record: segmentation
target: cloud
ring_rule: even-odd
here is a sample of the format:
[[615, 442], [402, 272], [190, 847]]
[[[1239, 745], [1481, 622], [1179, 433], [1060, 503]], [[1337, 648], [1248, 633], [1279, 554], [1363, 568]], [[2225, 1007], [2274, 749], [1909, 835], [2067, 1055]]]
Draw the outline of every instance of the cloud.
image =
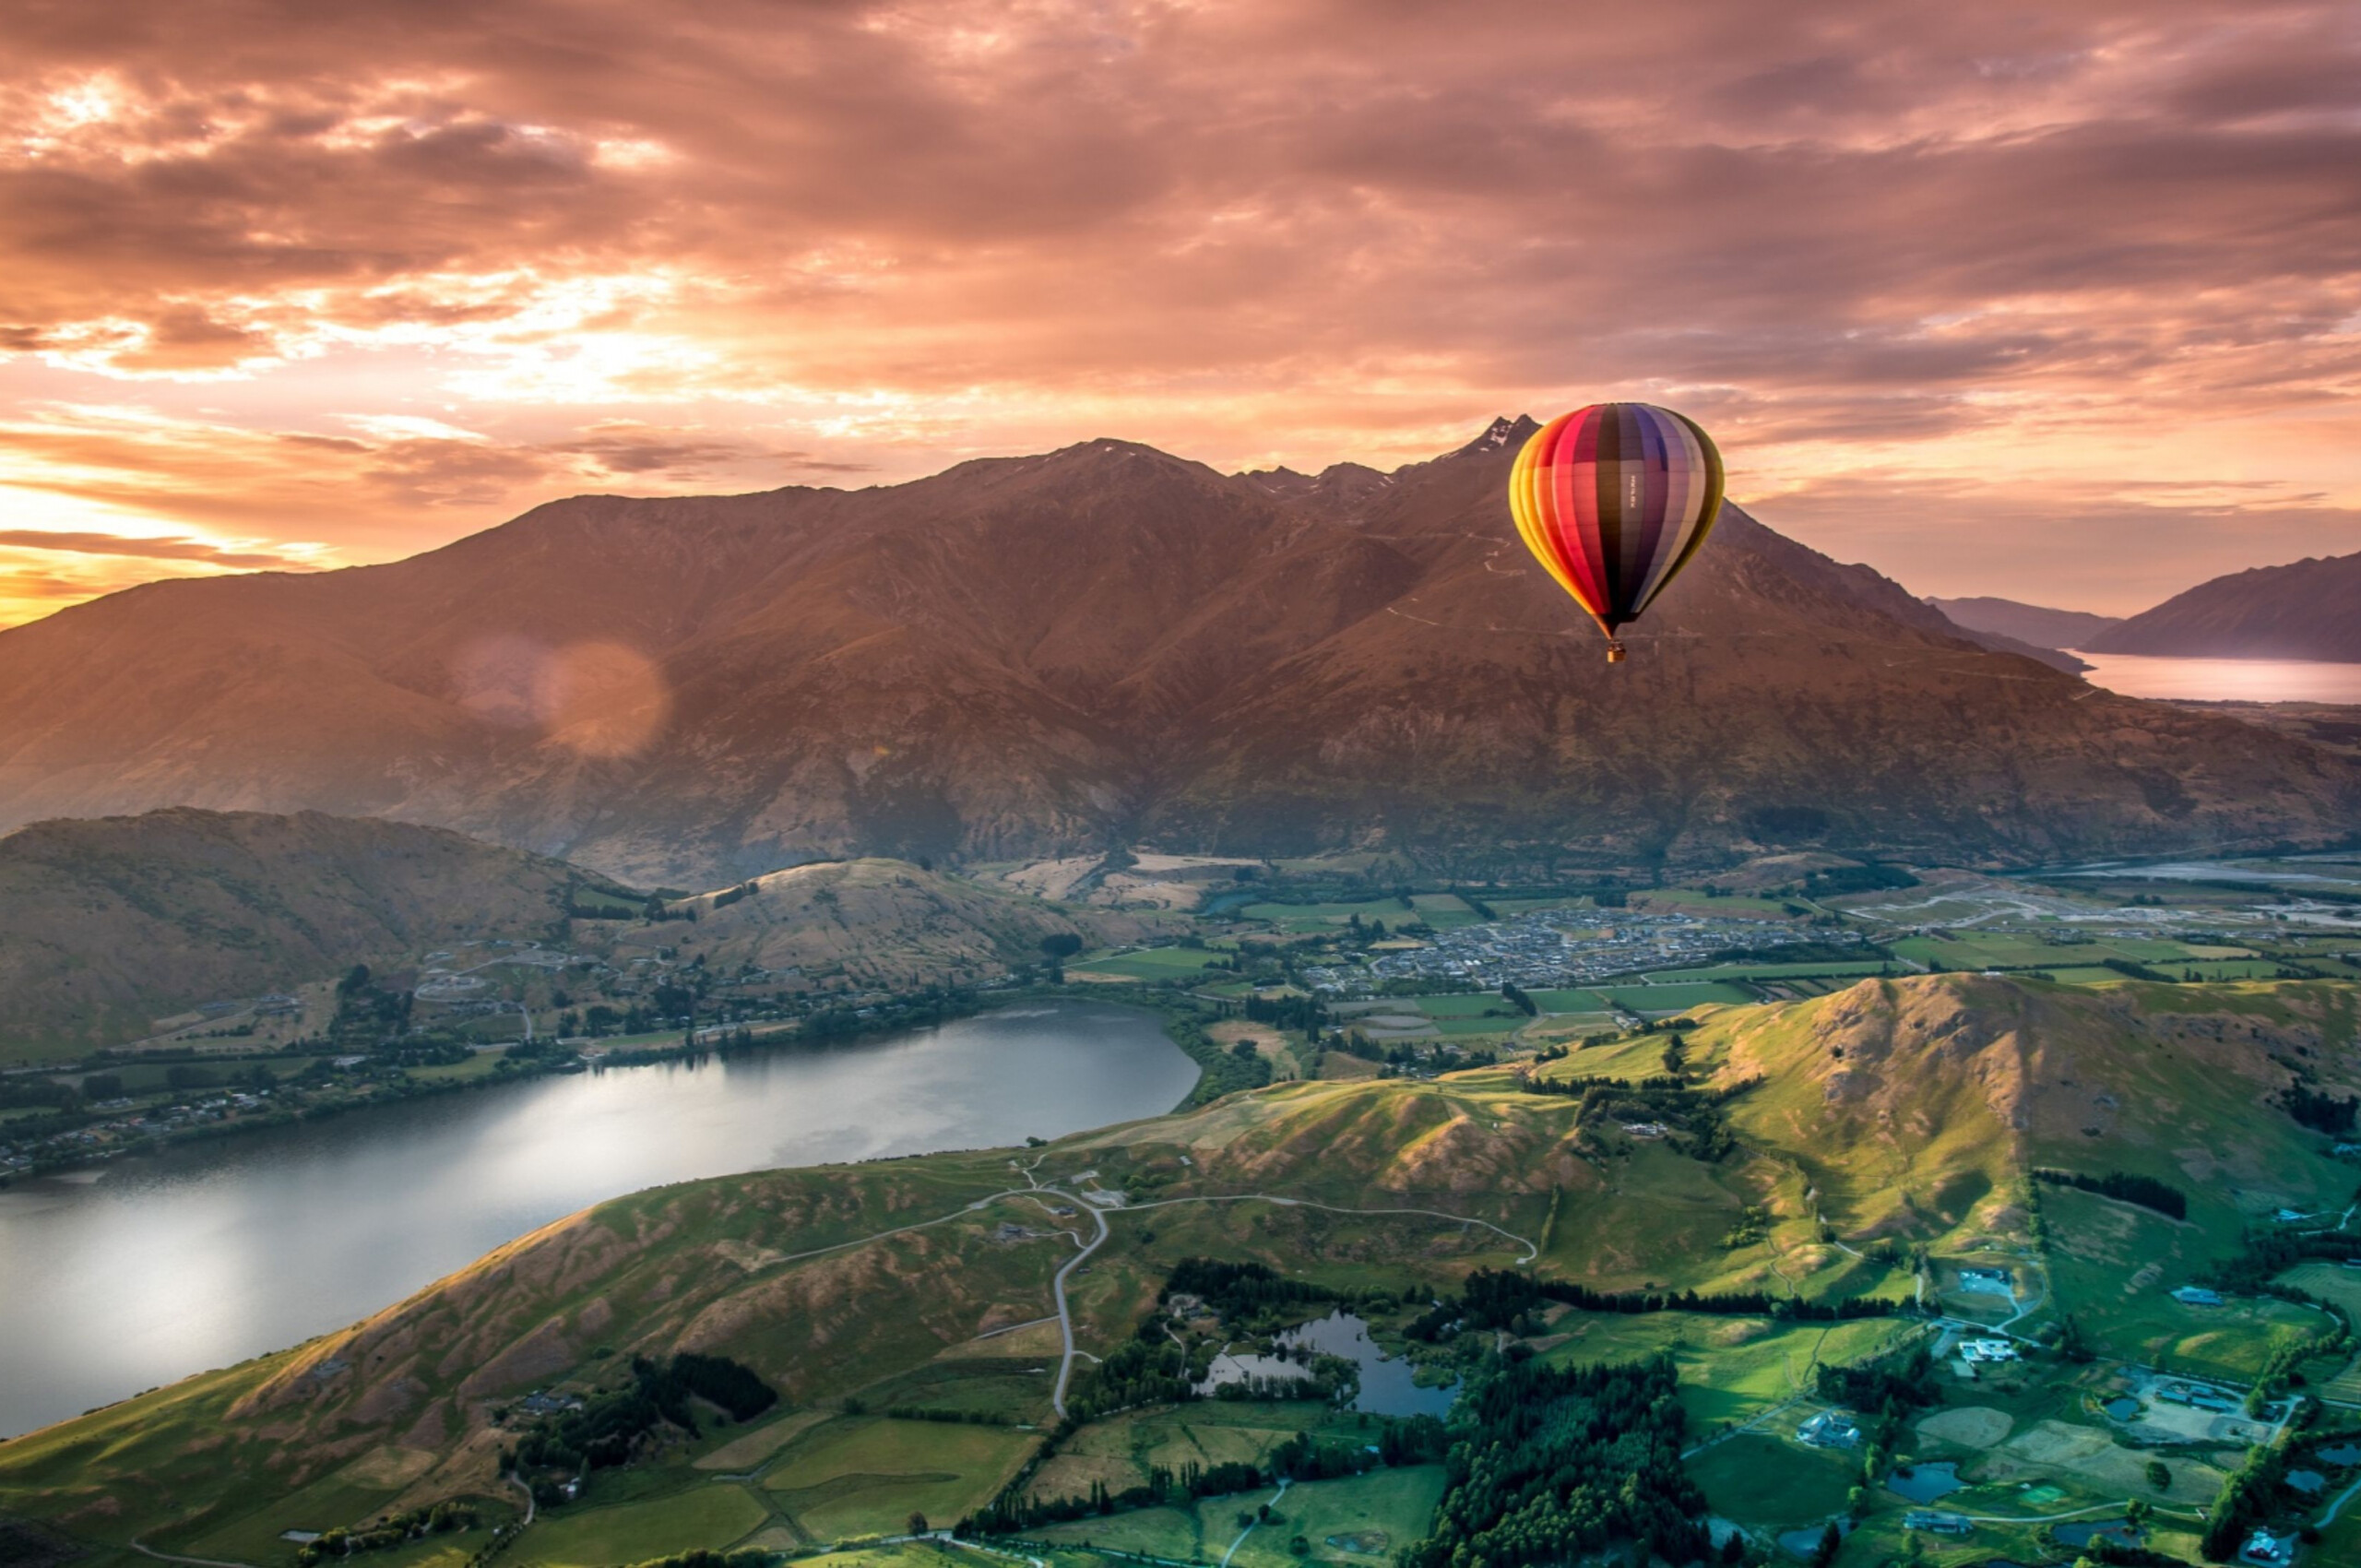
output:
[[[1044, 449], [1109, 428], [1228, 466], [1407, 460], [1455, 444], [1489, 414], [1627, 394], [1690, 407], [1716, 429], [1741, 486], [1838, 523], [1830, 481], [1884, 483], [1922, 518], [1877, 536], [1904, 576], [1974, 548], [1977, 516], [2146, 482], [2292, 482], [2325, 500], [2273, 527], [2346, 547], [2361, 483], [2361, 21], [2333, 0], [1962, 6], [1916, 0], [1715, 1], [1595, 15], [1536, 3], [1447, 9], [1330, 0], [840, 0], [801, 6], [718, 0], [691, 19], [620, 0], [512, 0], [489, 25], [481, 9], [419, 0], [124, 0], [103, 8], [18, 5], [0, 22], [0, 477], [168, 532], [322, 539], [358, 560], [435, 542], [570, 488], [742, 488], [843, 474], [908, 477], [979, 451]], [[2113, 551], [2161, 548], [2142, 507], [2097, 501], [2072, 515]], [[2169, 573], [2242, 565], [2243, 535], [2171, 532]], [[113, 406], [129, 388], [160, 423], [66, 411]]]
[[310, 570], [315, 565], [300, 555], [274, 550], [240, 550], [190, 538], [153, 538], [95, 532], [75, 532], [37, 529], [0, 529], [0, 547], [174, 561], [191, 561], [231, 569]]

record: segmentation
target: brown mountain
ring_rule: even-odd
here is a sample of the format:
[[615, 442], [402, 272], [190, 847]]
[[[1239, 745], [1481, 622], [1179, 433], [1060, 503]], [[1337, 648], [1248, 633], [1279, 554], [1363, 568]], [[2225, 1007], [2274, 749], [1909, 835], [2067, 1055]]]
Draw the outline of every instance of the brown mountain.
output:
[[1459, 864], [1711, 862], [1758, 847], [1814, 845], [1997, 861], [2343, 837], [2356, 819], [2355, 769], [2302, 742], [2095, 691], [2063, 673], [1967, 644], [1940, 614], [1866, 567], [1840, 565], [1730, 511], [1709, 548], [1608, 667], [1596, 636], [1518, 548], [1500, 497], [1524, 424], [1502, 422], [1458, 453], [1389, 473], [1228, 476], [1134, 444], [1097, 440], [1038, 457], [979, 460], [903, 486], [682, 499], [574, 498], [404, 563], [334, 573], [155, 583], [0, 635], [0, 822], [177, 802], [377, 814], [439, 823], [647, 881], [716, 883], [802, 860], [865, 853], [1000, 858], [1143, 840], [1175, 849], [1275, 851], [1380, 843]]
[[1929, 597], [1926, 601], [1944, 612], [1949, 619], [1967, 631], [2010, 639], [2037, 648], [2058, 650], [2091, 647], [2089, 640], [2121, 624], [2121, 619], [2083, 612], [2056, 609], [1992, 597], [1945, 599]]
[[2309, 558], [2284, 565], [2251, 569], [2210, 580], [2128, 620], [2085, 645], [2089, 651], [2148, 655], [2361, 661], [2361, 552], [2341, 557]]
[[106, 820], [40, 822], [0, 837], [0, 1057], [64, 1056], [147, 1035], [156, 1018], [208, 1001], [255, 996], [332, 977], [356, 962], [380, 962], [457, 940], [562, 933], [569, 903], [581, 891], [620, 892], [603, 878], [551, 860], [431, 827], [377, 820], [181, 809]]

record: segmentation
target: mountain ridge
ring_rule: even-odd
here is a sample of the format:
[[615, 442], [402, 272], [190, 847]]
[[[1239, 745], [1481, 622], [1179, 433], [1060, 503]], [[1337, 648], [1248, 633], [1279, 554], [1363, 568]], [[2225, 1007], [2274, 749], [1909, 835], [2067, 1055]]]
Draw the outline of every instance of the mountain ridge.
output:
[[2259, 567], [2210, 579], [2103, 633], [2087, 645], [2090, 651], [2170, 657], [2216, 657], [2361, 662], [2361, 552], [2345, 556], [2305, 559], [2282, 565]]
[[1609, 672], [1588, 624], [1518, 547], [1501, 496], [1525, 421], [1501, 420], [1459, 450], [1377, 477], [1339, 464], [1303, 483], [1220, 472], [1135, 443], [1097, 439], [1033, 457], [976, 459], [905, 485], [659, 499], [572, 497], [404, 562], [342, 572], [150, 585], [0, 634], [0, 684], [27, 695], [0, 716], [0, 823], [187, 804], [375, 814], [441, 824], [647, 883], [721, 883], [801, 861], [872, 854], [991, 861], [1147, 842], [1177, 849], [1310, 852], [1381, 844], [1442, 865], [1708, 866], [1769, 847], [1833, 846], [2005, 863], [2077, 855], [2330, 841], [2350, 833], [2359, 777], [2346, 760], [2236, 724], [2098, 693], [2053, 670], [1976, 647], [1939, 612], [1866, 566], [1845, 566], [1761, 527], [1736, 505], [1689, 573], [1630, 636], [1634, 662]]

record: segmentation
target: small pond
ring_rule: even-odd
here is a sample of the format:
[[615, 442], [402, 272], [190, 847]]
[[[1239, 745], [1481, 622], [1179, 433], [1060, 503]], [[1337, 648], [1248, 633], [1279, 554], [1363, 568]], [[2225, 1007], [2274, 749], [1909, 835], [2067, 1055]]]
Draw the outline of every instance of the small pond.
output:
[[1357, 1411], [1396, 1417], [1445, 1414], [1457, 1396], [1457, 1386], [1418, 1386], [1414, 1363], [1387, 1356], [1370, 1337], [1365, 1321], [1340, 1309], [1324, 1318], [1300, 1325], [1277, 1336], [1281, 1348], [1304, 1353], [1304, 1361], [1276, 1356], [1224, 1354], [1215, 1359], [1206, 1380], [1196, 1387], [1199, 1395], [1209, 1395], [1219, 1386], [1255, 1378], [1301, 1379], [1311, 1375], [1306, 1362], [1312, 1354], [1335, 1355], [1353, 1360], [1358, 1369], [1359, 1391], [1350, 1408]]
[[2321, 1472], [2307, 1469], [2291, 1469], [2284, 1474], [2284, 1484], [2290, 1489], [2309, 1495], [2317, 1496], [2325, 1491], [2327, 1479]]
[[2122, 1396], [2106, 1402], [2103, 1408], [2106, 1415], [2118, 1421], [2127, 1422], [2134, 1420], [2141, 1413], [2142, 1408], [2137, 1399], [2128, 1396]]
[[1956, 1463], [1916, 1464], [1906, 1476], [1898, 1469], [1888, 1476], [1885, 1486], [1913, 1503], [1928, 1503], [1964, 1488], [1966, 1484], [1958, 1478]]
[[2361, 1443], [2348, 1443], [2321, 1448], [2316, 1452], [2319, 1459], [2341, 1467], [2350, 1467], [2361, 1465]]

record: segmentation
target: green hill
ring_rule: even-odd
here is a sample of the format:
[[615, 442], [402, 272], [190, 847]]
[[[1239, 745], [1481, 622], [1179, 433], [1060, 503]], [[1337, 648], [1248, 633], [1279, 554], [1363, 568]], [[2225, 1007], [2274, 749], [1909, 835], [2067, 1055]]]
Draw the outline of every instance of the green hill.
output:
[[[748, 1428], [715, 1422], [653, 1446], [520, 1536], [504, 1562], [600, 1562], [697, 1546], [797, 1546], [977, 1509], [1024, 1467], [1052, 1415], [1062, 1350], [1051, 1277], [1094, 1231], [1082, 1194], [1122, 1193], [1103, 1244], [1067, 1279], [1078, 1349], [1073, 1390], [1106, 1393], [1163, 1282], [1185, 1257], [1261, 1264], [1311, 1290], [1359, 1301], [1390, 1336], [1483, 1267], [1611, 1292], [1759, 1292], [1774, 1301], [1932, 1296], [1973, 1314], [1956, 1271], [1970, 1261], [2016, 1277], [2021, 1334], [2072, 1313], [2108, 1351], [2179, 1356], [2228, 1375], [2303, 1330], [2265, 1313], [2239, 1331], [2181, 1324], [2163, 1292], [2239, 1249], [2243, 1230], [2280, 1208], [2343, 1207], [2355, 1175], [2276, 1102], [2295, 1084], [2342, 1096], [2355, 1087], [2353, 995], [2329, 983], [2070, 989], [1991, 977], [1876, 980], [1804, 1004], [1716, 1010], [1688, 1039], [1685, 1085], [1630, 1074], [1631, 1045], [1548, 1063], [1539, 1089], [1502, 1067], [1420, 1081], [1294, 1082], [1025, 1151], [984, 1151], [681, 1183], [608, 1203], [526, 1237], [350, 1329], [0, 1445], [0, 1506], [86, 1538], [234, 1562], [293, 1564], [282, 1536], [469, 1495], [494, 1513], [521, 1501], [500, 1479], [501, 1457], [531, 1425], [517, 1401], [537, 1389], [591, 1395], [628, 1384], [633, 1359], [686, 1351], [740, 1361], [779, 1394], [780, 1407]], [[1513, 1330], [1552, 1360], [1673, 1353], [1695, 1417], [1750, 1418], [1806, 1386], [1814, 1360], [1891, 1342], [1885, 1321], [1791, 1329], [1778, 1313], [1625, 1315], [1556, 1309]], [[1187, 1404], [1164, 1416], [1153, 1402], [1083, 1426], [1026, 1495], [1118, 1483], [1176, 1453], [1254, 1461], [1296, 1431], [1317, 1436], [1341, 1419], [1305, 1406]], [[2031, 1180], [2032, 1168], [2147, 1176], [2186, 1194], [2187, 1218]]]

